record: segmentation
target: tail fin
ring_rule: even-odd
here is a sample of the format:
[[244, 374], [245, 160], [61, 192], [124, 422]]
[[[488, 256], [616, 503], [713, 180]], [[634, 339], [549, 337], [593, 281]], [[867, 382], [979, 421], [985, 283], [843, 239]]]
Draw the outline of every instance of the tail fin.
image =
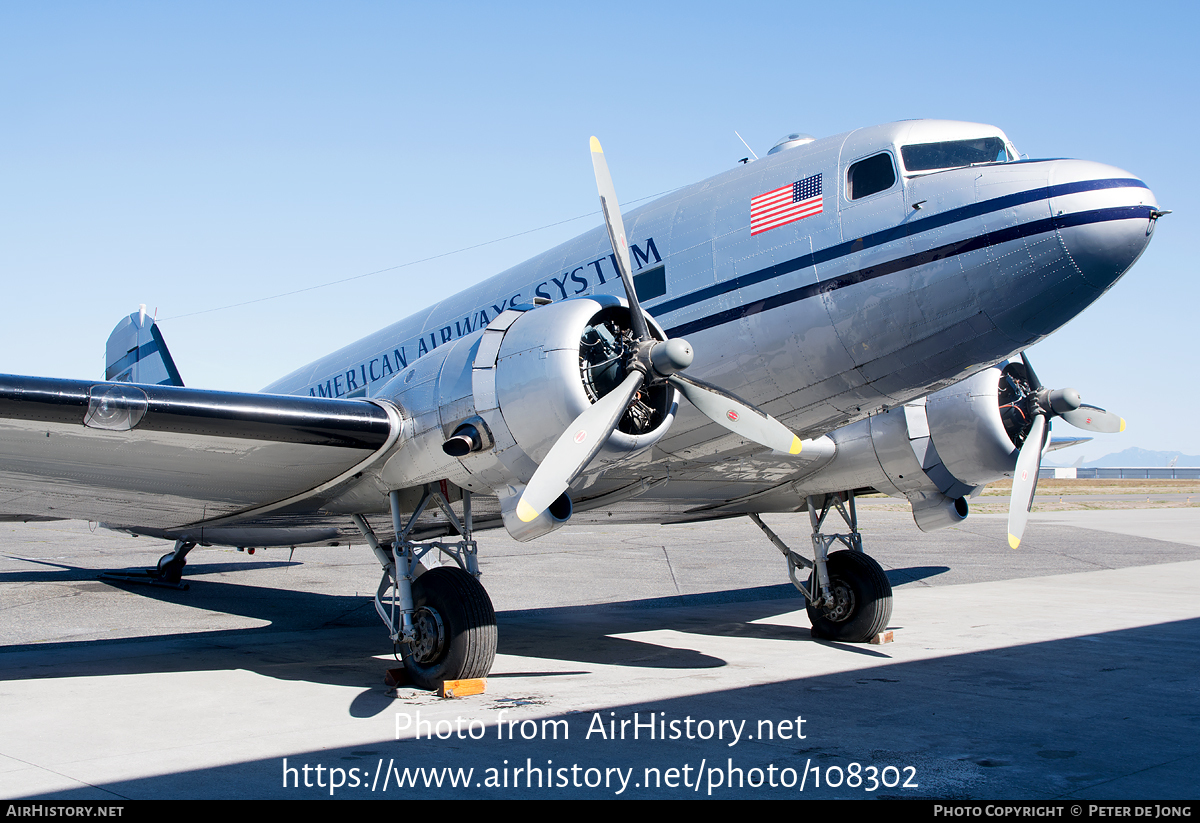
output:
[[106, 380], [147, 384], [183, 386], [183, 382], [161, 334], [153, 320], [147, 322], [144, 303], [138, 311], [121, 320], [114, 329], [106, 343]]

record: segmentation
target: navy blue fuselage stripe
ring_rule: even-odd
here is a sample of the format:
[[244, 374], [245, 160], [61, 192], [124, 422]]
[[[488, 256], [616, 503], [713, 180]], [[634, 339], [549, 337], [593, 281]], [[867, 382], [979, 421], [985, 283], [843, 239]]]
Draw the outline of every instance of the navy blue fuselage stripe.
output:
[[762, 269], [709, 286], [648, 308], [651, 314], [657, 317], [733, 291], [760, 283], [811, 266], [823, 264], [854, 253], [987, 214], [1029, 203], [1072, 194], [1103, 189], [1132, 187], [1147, 188], [1142, 181], [1131, 178], [1112, 178], [1078, 182], [1038, 188], [1012, 194], [949, 210], [943, 213], [909, 222], [800, 256]]
[[717, 313], [666, 330], [668, 337], [675, 337], [706, 329], [815, 296], [936, 261], [1000, 244], [1064, 228], [1125, 219], [1150, 218], [1151, 206], [1130, 206], [1079, 212], [1025, 223], [954, 242], [811, 284]]

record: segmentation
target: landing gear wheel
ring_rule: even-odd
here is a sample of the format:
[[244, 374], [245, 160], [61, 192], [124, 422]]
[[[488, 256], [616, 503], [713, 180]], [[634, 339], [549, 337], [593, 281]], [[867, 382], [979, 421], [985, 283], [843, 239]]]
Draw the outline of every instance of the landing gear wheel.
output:
[[[885, 629], [890, 619], [892, 608], [892, 593], [890, 584], [881, 566], [869, 556], [857, 551], [839, 551], [828, 556], [827, 567], [834, 604], [829, 608], [815, 606], [810, 602], [807, 607], [814, 637], [845, 642], [866, 642]], [[815, 573], [809, 578], [809, 590], [818, 595], [818, 586]]]
[[175, 560], [175, 552], [162, 555], [157, 564], [158, 579], [172, 583], [178, 583], [182, 580], [183, 569], [186, 564], [186, 560], [182, 558]]
[[425, 689], [436, 689], [444, 680], [486, 677], [494, 660], [497, 646], [497, 633], [494, 609], [487, 592], [473, 576], [456, 567], [438, 567], [427, 571], [412, 583], [415, 612], [413, 618], [416, 639], [404, 649], [405, 670], [414, 686]]

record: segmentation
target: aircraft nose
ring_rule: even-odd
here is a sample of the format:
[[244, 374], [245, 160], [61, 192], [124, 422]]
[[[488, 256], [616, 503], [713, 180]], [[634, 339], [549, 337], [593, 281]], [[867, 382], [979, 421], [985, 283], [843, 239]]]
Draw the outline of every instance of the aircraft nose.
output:
[[1084, 161], [1059, 161], [1051, 171], [1051, 213], [1056, 222], [1064, 247], [1083, 278], [1092, 286], [1102, 291], [1107, 290], [1128, 270], [1144, 251], [1153, 233], [1159, 213], [1154, 195], [1143, 182], [1121, 169]]

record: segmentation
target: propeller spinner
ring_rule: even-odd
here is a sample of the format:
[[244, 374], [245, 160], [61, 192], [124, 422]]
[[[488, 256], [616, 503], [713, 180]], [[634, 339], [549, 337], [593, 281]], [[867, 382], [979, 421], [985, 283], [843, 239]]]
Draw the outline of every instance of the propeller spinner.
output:
[[793, 454], [801, 452], [801, 440], [787, 427], [758, 408], [713, 385], [680, 374], [693, 362], [693, 348], [683, 339], [655, 340], [633, 284], [627, 239], [613, 183], [599, 140], [594, 136], [589, 139], [594, 172], [607, 230], [625, 290], [636, 347], [625, 362], [626, 378], [576, 418], [555, 443], [530, 480], [517, 506], [516, 513], [523, 522], [531, 522], [564, 492], [600, 450], [642, 388], [669, 382], [707, 418], [747, 439], [777, 451]]

